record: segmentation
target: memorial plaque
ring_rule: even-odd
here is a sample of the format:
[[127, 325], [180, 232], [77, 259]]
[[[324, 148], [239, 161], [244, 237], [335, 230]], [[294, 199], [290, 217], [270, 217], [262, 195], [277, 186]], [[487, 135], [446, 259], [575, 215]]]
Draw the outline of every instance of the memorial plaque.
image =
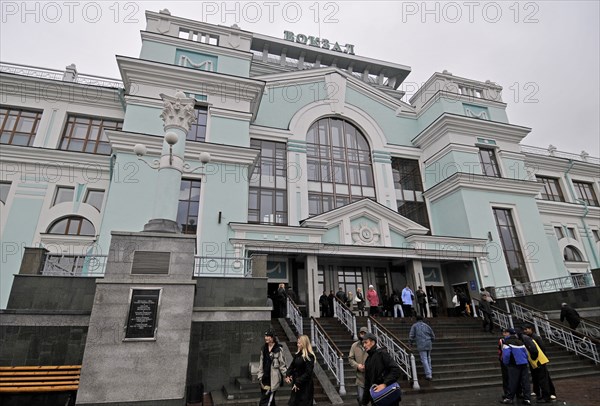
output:
[[154, 339], [156, 330], [158, 309], [161, 289], [133, 289], [131, 296], [130, 307], [127, 321], [125, 339]]

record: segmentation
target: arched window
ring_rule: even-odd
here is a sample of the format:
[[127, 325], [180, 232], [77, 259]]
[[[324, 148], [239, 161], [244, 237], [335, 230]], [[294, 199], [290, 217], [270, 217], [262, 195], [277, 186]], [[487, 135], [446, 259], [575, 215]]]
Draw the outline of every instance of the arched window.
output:
[[92, 223], [88, 220], [82, 217], [78, 216], [71, 216], [60, 219], [56, 221], [49, 227], [48, 232], [50, 234], [67, 235], [90, 236], [95, 236], [95, 229]]
[[582, 256], [578, 250], [575, 247], [571, 246], [566, 246], [564, 250], [563, 255], [565, 261], [574, 262], [583, 262], [583, 260]]
[[336, 118], [324, 118], [314, 123], [309, 129], [307, 135], [307, 150], [309, 215], [316, 215], [367, 197], [375, 198], [375, 190], [370, 148], [363, 134], [352, 123]]

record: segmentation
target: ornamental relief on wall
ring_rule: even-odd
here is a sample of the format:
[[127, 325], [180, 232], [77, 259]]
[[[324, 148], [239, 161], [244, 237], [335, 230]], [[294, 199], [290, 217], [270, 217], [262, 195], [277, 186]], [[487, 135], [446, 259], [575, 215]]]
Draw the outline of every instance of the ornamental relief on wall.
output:
[[352, 228], [352, 239], [355, 245], [370, 245], [368, 246], [380, 245], [380, 230], [376, 227], [371, 227], [364, 223], [360, 223]]

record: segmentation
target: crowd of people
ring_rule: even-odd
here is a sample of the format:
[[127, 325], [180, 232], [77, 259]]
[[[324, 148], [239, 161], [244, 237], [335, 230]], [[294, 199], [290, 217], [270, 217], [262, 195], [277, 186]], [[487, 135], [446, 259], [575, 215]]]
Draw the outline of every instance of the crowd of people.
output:
[[[345, 291], [341, 286], [336, 293], [324, 291], [319, 300], [321, 317], [333, 317], [334, 300], [337, 300], [362, 315], [394, 317], [414, 317], [415, 323], [411, 326], [407, 341], [419, 354], [426, 381], [433, 379], [431, 352], [435, 335], [430, 325], [425, 322], [425, 317], [437, 317], [437, 299], [429, 295], [419, 286], [415, 293], [407, 284], [401, 292], [395, 291], [388, 297], [384, 294], [381, 300], [373, 285], [369, 285], [365, 295], [359, 287], [354, 293]], [[498, 358], [501, 369], [503, 394], [500, 403], [512, 405], [517, 397], [527, 406], [535, 396], [537, 403], [550, 403], [556, 399], [555, 389], [547, 367], [549, 360], [543, 340], [536, 332], [533, 325], [526, 323], [520, 329], [508, 328], [502, 330], [502, 336], [498, 342]], [[266, 331], [265, 343], [261, 351], [258, 377], [261, 389], [260, 406], [275, 406], [274, 392], [285, 383], [293, 386], [288, 406], [313, 405], [314, 386], [312, 379], [314, 364], [316, 360], [309, 338], [302, 334], [297, 341], [297, 350], [288, 366], [281, 347], [272, 331]], [[357, 399], [359, 405], [368, 405], [377, 392], [385, 390], [400, 378], [400, 369], [385, 350], [377, 347], [377, 337], [362, 326], [358, 333], [358, 340], [352, 344], [347, 360], [356, 373]], [[491, 305], [496, 301], [487, 290], [481, 287], [478, 309], [483, 325], [483, 331], [494, 333], [494, 319]], [[457, 289], [452, 300], [455, 316], [468, 316], [472, 311], [463, 293]], [[566, 320], [571, 329], [576, 329], [580, 322], [580, 317], [577, 311], [566, 303], [561, 304], [560, 322]], [[276, 299], [284, 309], [283, 302], [293, 295], [282, 283], [278, 288]]]
[[351, 291], [346, 292], [341, 286], [336, 293], [332, 290], [323, 292], [319, 299], [320, 317], [333, 317], [334, 313], [334, 301], [336, 298], [348, 308], [359, 316], [405, 317], [413, 317], [419, 314], [424, 317], [438, 317], [438, 299], [432, 294], [427, 294], [420, 285], [415, 293], [408, 285], [400, 291], [396, 290], [392, 291], [391, 295], [384, 294], [380, 297], [373, 285], [369, 285], [365, 295], [360, 287], [356, 289], [356, 294]]

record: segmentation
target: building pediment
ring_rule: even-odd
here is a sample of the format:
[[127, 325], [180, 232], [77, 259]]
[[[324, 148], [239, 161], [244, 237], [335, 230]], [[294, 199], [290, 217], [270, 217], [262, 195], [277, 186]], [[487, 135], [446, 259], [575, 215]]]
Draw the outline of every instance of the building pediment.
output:
[[429, 230], [421, 225], [370, 199], [365, 198], [361, 200], [316, 216], [302, 221], [300, 227], [308, 227], [323, 228], [328, 231], [322, 237], [324, 243], [351, 245], [390, 247], [403, 245], [406, 237], [417, 235], [426, 235]]

